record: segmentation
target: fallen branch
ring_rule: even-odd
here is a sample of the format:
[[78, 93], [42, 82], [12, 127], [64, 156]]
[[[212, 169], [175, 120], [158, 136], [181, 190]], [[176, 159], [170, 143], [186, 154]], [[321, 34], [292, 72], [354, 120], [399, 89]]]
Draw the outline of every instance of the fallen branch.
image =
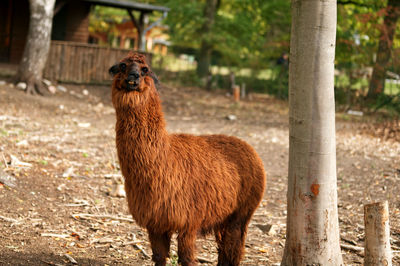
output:
[[62, 234], [46, 233], [42, 233], [41, 236], [48, 237], [52, 237], [63, 238], [67, 238], [71, 236], [66, 234]]
[[10, 175], [9, 175], [0, 168], [0, 183], [1, 183], [8, 187], [15, 188], [16, 186], [16, 178], [15, 178]]
[[203, 263], [210, 263], [210, 264], [215, 262], [213, 261], [212, 261], [206, 258], [202, 257], [197, 257], [198, 262]]
[[152, 256], [148, 255], [146, 251], [138, 244], [134, 244], [133, 246], [139, 250], [141, 251], [145, 258], [150, 259], [151, 257]]
[[25, 162], [21, 161], [15, 156], [11, 154], [10, 155], [11, 161], [10, 165], [14, 167], [28, 168], [33, 166], [31, 165], [33, 164]]
[[76, 203], [72, 203], [70, 204], [64, 204], [64, 206], [69, 207], [78, 207], [89, 206], [88, 204], [84, 203], [78, 203], [80, 204]]
[[364, 250], [364, 248], [363, 247], [353, 246], [355, 245], [340, 244], [341, 248], [353, 251], [359, 252], [363, 252]]
[[74, 200], [74, 203], [63, 204], [65, 205], [63, 206], [72, 207], [77, 207], [88, 206], [90, 205], [88, 201], [84, 200]]
[[4, 164], [7, 170], [8, 167], [8, 164], [6, 159], [4, 155], [4, 153], [2, 153], [2, 157], [4, 161]]
[[106, 219], [117, 220], [130, 222], [132, 223], [135, 221], [131, 218], [122, 217], [110, 215], [97, 215], [93, 214], [77, 213], [79, 214], [74, 214], [70, 215], [74, 218], [89, 219], [97, 219], [95, 218]]
[[92, 241], [90, 241], [91, 244], [96, 243], [104, 244], [109, 243], [113, 243], [114, 241], [113, 239], [109, 238], [99, 238], [101, 239], [96, 239]]
[[78, 264], [78, 262], [71, 256], [67, 254], [63, 255], [73, 264]]
[[136, 240], [137, 241], [131, 241], [123, 243], [122, 246], [134, 245], [142, 243], [144, 241], [140, 241]]
[[44, 260], [40, 260], [44, 263], [50, 265], [57, 265], [55, 263], [46, 261]]
[[356, 246], [357, 244], [357, 242], [353, 240], [345, 238], [346, 237], [341, 236], [341, 240], [342, 240], [348, 243], [349, 244]]
[[15, 223], [19, 223], [21, 222], [15, 219], [11, 218], [10, 218], [3, 216], [0, 215], [0, 219], [6, 221], [6, 222]]

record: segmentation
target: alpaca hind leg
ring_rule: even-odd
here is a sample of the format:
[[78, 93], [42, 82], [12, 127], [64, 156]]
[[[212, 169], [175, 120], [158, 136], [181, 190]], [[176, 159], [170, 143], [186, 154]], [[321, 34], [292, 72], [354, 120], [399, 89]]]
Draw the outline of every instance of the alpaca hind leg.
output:
[[215, 237], [217, 245], [218, 255], [218, 262], [220, 262], [220, 258], [221, 260], [224, 256], [223, 251], [223, 246], [224, 232], [222, 227], [217, 227], [219, 228], [214, 228]]
[[224, 232], [222, 238], [222, 242], [219, 253], [218, 262], [218, 266], [238, 266], [243, 255], [244, 251], [245, 240], [247, 231], [247, 228], [251, 215], [242, 217], [234, 215], [225, 223]]
[[162, 266], [166, 265], [166, 260], [168, 256], [169, 258], [169, 251], [170, 247], [171, 237], [172, 234], [168, 232], [162, 234], [154, 233], [153, 231], [149, 230], [149, 239], [151, 244], [152, 252], [153, 252], [152, 259], [155, 263], [156, 266]]
[[193, 266], [197, 265], [197, 262], [195, 256], [195, 249], [196, 231], [189, 231], [187, 232], [179, 233], [178, 238], [178, 260], [181, 264], [183, 266]]

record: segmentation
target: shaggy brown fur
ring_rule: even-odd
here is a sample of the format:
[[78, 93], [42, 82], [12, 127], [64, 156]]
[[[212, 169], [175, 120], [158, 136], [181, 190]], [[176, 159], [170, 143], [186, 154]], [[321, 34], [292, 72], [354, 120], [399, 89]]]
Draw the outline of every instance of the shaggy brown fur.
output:
[[262, 162], [252, 147], [243, 141], [235, 137], [220, 135], [196, 136], [184, 134], [170, 134], [166, 131], [160, 98], [155, 86], [156, 79], [146, 63], [143, 55], [131, 53], [118, 64], [110, 68], [110, 72], [114, 77], [112, 88], [112, 101], [116, 111], [116, 141], [118, 156], [125, 182], [129, 208], [133, 217], [140, 226], [147, 228], [153, 252], [153, 260], [156, 265], [166, 265], [172, 233], [178, 233], [178, 257], [182, 265], [196, 265], [195, 250], [195, 240], [198, 233], [215, 233], [219, 254], [218, 265], [238, 265], [243, 254], [246, 231], [250, 218], [262, 199], [266, 178]]

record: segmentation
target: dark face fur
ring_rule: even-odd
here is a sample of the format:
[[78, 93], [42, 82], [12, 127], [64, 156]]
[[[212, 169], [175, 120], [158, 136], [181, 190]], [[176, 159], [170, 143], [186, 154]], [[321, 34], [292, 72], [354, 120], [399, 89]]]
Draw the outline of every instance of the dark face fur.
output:
[[129, 53], [126, 57], [109, 69], [109, 73], [113, 76], [112, 93], [112, 101], [115, 109], [136, 108], [142, 105], [148, 103], [149, 98], [157, 94], [157, 90], [158, 80], [154, 74], [146, 63], [146, 58], [144, 55], [137, 53]]
[[113, 66], [109, 70], [109, 72], [114, 78], [116, 81], [117, 89], [122, 90], [129, 92], [133, 91], [142, 92], [144, 87], [140, 85], [147, 77], [151, 77], [157, 85], [158, 81], [154, 74], [150, 70], [148, 65], [142, 60], [134, 60], [137, 58], [129, 56], [124, 59], [119, 63]]

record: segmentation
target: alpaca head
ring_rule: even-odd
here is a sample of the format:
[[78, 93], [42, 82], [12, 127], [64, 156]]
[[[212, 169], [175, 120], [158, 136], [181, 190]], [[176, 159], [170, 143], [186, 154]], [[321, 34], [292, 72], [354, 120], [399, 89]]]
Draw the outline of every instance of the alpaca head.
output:
[[115, 107], [127, 105], [133, 107], [145, 101], [151, 93], [155, 93], [156, 88], [155, 85], [158, 81], [155, 75], [147, 64], [145, 55], [136, 53], [130, 53], [118, 63], [112, 66], [109, 70], [110, 76], [111, 74], [113, 78], [112, 95], [113, 103]]

